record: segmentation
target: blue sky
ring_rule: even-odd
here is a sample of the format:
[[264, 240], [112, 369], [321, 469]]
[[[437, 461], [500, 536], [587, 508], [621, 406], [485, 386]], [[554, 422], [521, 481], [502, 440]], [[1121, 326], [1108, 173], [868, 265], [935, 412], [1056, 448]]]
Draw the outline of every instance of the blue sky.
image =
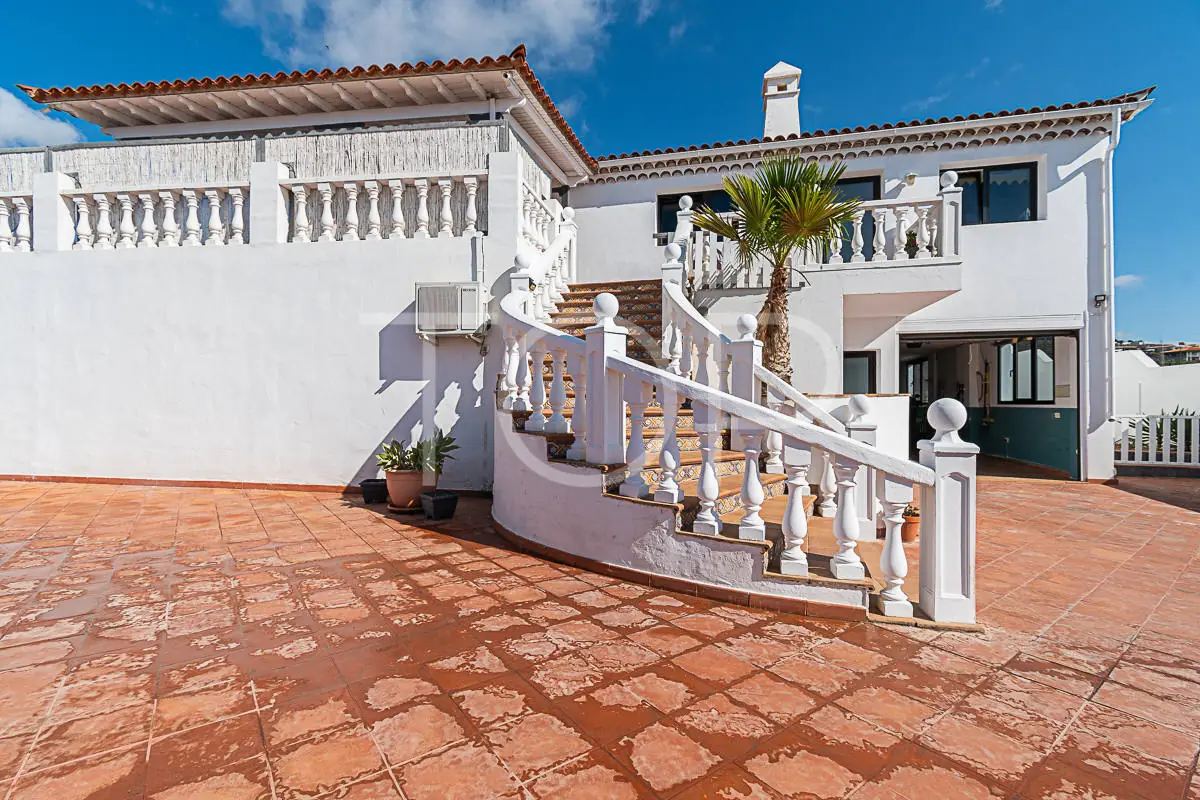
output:
[[[786, 0], [435, 0], [64, 0], [53, 8], [60, 25], [46, 20], [50, 6], [25, 2], [5, 10], [7, 30], [38, 33], [6, 37], [0, 61], [0, 87], [11, 90], [16, 83], [51, 86], [224, 75], [295, 68], [500, 54], [525, 41], [537, 73], [593, 155], [755, 136], [761, 133], [760, 74], [781, 58], [802, 67], [802, 125], [811, 129], [1096, 99], [1157, 84], [1156, 103], [1125, 129], [1115, 162], [1117, 214], [1118, 332], [1125, 337], [1200, 341], [1200, 227], [1191, 188], [1200, 186], [1200, 167], [1186, 146], [1200, 122], [1200, 3], [1195, 0], [923, 0], [845, 4]], [[65, 129], [46, 116], [29, 114], [9, 95], [0, 94], [0, 143], [51, 143], [77, 136], [100, 138], [95, 128]]]

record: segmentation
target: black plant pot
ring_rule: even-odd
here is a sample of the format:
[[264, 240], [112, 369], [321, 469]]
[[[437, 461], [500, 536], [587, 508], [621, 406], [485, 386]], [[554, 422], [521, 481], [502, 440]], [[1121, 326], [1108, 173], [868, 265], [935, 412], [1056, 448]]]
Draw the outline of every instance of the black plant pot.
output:
[[443, 490], [435, 490], [423, 493], [420, 496], [422, 507], [428, 520], [443, 520], [452, 518], [457, 507], [458, 496], [455, 492]]
[[365, 479], [359, 484], [362, 489], [364, 504], [378, 504], [388, 502], [388, 493], [386, 480], [381, 478], [373, 478], [371, 479]]

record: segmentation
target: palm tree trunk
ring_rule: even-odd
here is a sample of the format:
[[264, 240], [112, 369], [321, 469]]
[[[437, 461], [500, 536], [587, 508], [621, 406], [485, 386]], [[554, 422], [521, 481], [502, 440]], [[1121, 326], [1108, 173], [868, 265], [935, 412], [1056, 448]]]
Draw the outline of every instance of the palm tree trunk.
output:
[[770, 286], [763, 306], [758, 315], [758, 329], [763, 345], [763, 363], [766, 368], [787, 382], [791, 383], [792, 373], [790, 353], [790, 336], [788, 314], [788, 297], [790, 269], [786, 263], [773, 265]]

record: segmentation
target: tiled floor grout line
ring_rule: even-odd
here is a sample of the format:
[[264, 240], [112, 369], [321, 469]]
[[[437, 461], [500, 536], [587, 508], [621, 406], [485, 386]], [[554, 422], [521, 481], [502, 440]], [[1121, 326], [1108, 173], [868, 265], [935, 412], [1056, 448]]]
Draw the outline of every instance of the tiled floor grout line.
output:
[[263, 748], [263, 760], [266, 765], [268, 781], [272, 800], [277, 800], [278, 795], [274, 775], [274, 770], [269, 757], [266, 736], [266, 727], [263, 721], [262, 710], [258, 700], [256, 685], [252, 677], [249, 682], [249, 687], [254, 707], [254, 711], [259, 724], [259, 731]]

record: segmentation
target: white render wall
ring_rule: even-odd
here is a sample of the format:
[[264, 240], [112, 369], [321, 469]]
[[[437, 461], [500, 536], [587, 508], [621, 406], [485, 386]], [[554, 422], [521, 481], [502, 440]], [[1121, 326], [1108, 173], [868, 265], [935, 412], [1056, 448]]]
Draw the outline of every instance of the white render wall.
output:
[[480, 396], [491, 389], [476, 344], [460, 340], [424, 345], [413, 335], [413, 279], [427, 270], [445, 280], [472, 278], [472, 240], [326, 243], [322, 244], [36, 254], [4, 259], [0, 339], [14, 344], [0, 362], [0, 474], [344, 485], [375, 474], [372, 455], [382, 441], [409, 438], [433, 422], [452, 431], [470, 456], [447, 467], [445, 484], [462, 488], [484, 488], [489, 483], [490, 420]]
[[[0, 340], [7, 344], [0, 366], [0, 474], [319, 485], [345, 485], [376, 474], [374, 454], [382, 442], [428, 434], [434, 424], [456, 436], [463, 450], [445, 469], [444, 487], [487, 490], [492, 484], [491, 398], [502, 348], [493, 340], [485, 358], [478, 343], [442, 337], [436, 346], [419, 341], [413, 327], [415, 282], [484, 280], [496, 295], [507, 290], [518, 241], [520, 168], [517, 152], [490, 153], [487, 163], [487, 236], [298, 244], [272, 241], [271, 227], [281, 219], [285, 192], [271, 188], [279, 164], [255, 164], [249, 202], [253, 244], [80, 252], [35, 233], [35, 252], [0, 254]], [[58, 175], [43, 175], [35, 192], [34, 226], [66, 225], [53, 211]]]
[[1195, 413], [1200, 412], [1200, 363], [1160, 366], [1144, 353], [1137, 350], [1117, 351], [1115, 358], [1116, 392], [1115, 415], [1157, 414], [1174, 411], [1179, 405]]

